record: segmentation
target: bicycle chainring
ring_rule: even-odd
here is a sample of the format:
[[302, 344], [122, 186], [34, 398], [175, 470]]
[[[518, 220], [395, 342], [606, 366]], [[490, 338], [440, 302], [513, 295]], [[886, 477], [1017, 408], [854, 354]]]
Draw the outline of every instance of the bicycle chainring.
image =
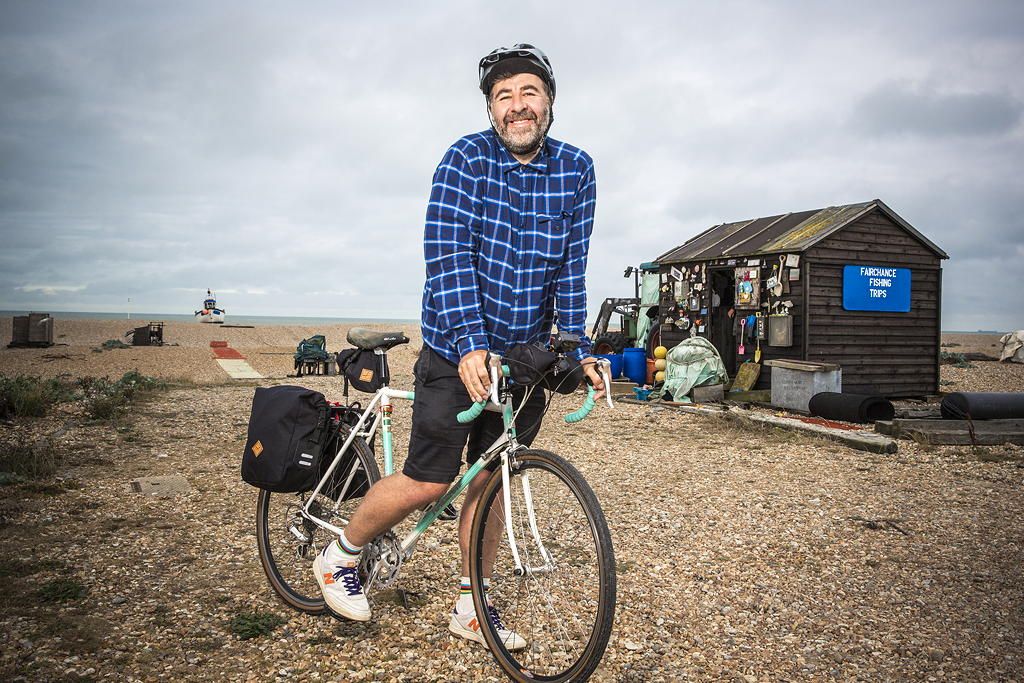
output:
[[404, 558], [400, 546], [400, 542], [393, 532], [388, 531], [369, 542], [363, 549], [359, 569], [361, 576], [365, 577], [365, 590], [367, 594], [378, 588], [386, 588], [392, 586], [397, 580]]

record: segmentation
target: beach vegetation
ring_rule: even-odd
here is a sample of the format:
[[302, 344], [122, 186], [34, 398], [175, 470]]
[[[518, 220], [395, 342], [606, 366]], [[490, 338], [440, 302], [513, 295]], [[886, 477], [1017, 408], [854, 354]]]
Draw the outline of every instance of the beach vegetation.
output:
[[11, 377], [0, 376], [0, 419], [16, 416], [23, 417], [44, 417], [55, 404], [74, 400], [76, 394], [74, 384], [62, 378], [52, 378], [48, 379], [24, 375]]
[[136, 370], [127, 372], [119, 379], [113, 381], [107, 378], [84, 378], [79, 381], [85, 404], [87, 414], [95, 420], [109, 420], [122, 413], [129, 405], [150, 393], [168, 388], [168, 384], [163, 381], [143, 375]]
[[241, 640], [247, 640], [272, 633], [276, 628], [287, 621], [278, 614], [267, 612], [249, 611], [236, 614], [231, 621], [229, 630]]
[[64, 462], [62, 451], [54, 447], [51, 440], [45, 437], [29, 442], [13, 442], [0, 445], [0, 485], [17, 484], [30, 479], [42, 479], [54, 476]]
[[38, 597], [44, 602], [66, 602], [79, 600], [87, 594], [88, 590], [86, 586], [74, 579], [59, 578], [50, 581], [42, 585], [37, 592]]
[[118, 349], [128, 349], [133, 348], [129, 344], [117, 339], [108, 339], [99, 346], [93, 348], [93, 353], [101, 353], [104, 351]]
[[951, 364], [955, 367], [960, 368], [973, 368], [974, 366], [963, 353], [940, 351], [940, 364]]

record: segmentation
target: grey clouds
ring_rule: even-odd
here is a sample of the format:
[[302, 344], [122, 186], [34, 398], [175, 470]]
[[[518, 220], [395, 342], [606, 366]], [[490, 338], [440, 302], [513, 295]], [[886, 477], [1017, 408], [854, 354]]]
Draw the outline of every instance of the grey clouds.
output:
[[467, 2], [419, 4], [260, 3], [5, 2], [0, 14], [0, 309], [123, 311], [128, 296], [135, 310], [189, 313], [209, 286], [231, 313], [416, 318], [422, 282], [421, 223], [433, 168], [452, 140], [488, 125], [475, 80], [477, 59], [496, 45], [532, 41], [551, 55], [560, 87], [551, 135], [585, 148], [596, 160], [599, 199], [589, 272], [591, 311], [603, 297], [628, 293], [623, 267], [653, 258], [715, 223], [880, 198], [952, 256], [944, 265], [944, 329], [1007, 329], [1023, 327], [1024, 183], [1020, 176], [1024, 139], [1024, 6], [1013, 2], [828, 3], [814, 2], [516, 3], [516, 8]]

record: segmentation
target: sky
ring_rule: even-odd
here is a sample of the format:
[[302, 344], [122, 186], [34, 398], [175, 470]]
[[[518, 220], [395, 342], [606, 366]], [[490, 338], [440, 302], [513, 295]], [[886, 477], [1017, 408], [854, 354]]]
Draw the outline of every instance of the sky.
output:
[[595, 159], [599, 199], [587, 273], [591, 314], [605, 297], [633, 294], [623, 269], [653, 259], [715, 224], [879, 198], [951, 256], [943, 265], [942, 327], [951, 330], [1024, 328], [1024, 2], [603, 2], [258, 2], [121, 2], [0, 0], [0, 310], [192, 313], [211, 287], [229, 314], [418, 319], [424, 275], [421, 232], [433, 171], [445, 151], [460, 136], [489, 127], [477, 80], [477, 60], [496, 46], [528, 41], [542, 48], [553, 62], [558, 88], [552, 137], [582, 147]]

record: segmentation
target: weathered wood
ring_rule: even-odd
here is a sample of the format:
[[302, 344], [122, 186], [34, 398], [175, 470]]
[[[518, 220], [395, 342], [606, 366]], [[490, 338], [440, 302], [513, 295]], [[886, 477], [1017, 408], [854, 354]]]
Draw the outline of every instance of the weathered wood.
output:
[[742, 391], [739, 390], [727, 392], [724, 400], [745, 403], [757, 403], [770, 404], [771, 399], [770, 390], [760, 390]]
[[[909, 430], [944, 432], [961, 432], [965, 434], [969, 434], [972, 422], [965, 420], [932, 419], [924, 418], [897, 418], [890, 421], [879, 421], [875, 423], [875, 430], [879, 433], [897, 437]], [[982, 433], [1024, 433], [1024, 419], [1002, 419], [998, 420], [979, 420], [973, 421], [973, 426], [976, 435]]]
[[[837, 313], [829, 315], [815, 315], [814, 322], [817, 328], [841, 325], [848, 325], [865, 329], [865, 324], [869, 324], [875, 320], [871, 315], [857, 315], [872, 312], [858, 312], [841, 310]], [[922, 321], [913, 317], [903, 317], [906, 315], [901, 313], [899, 317], [892, 317], [885, 322], [885, 326], [890, 329], [907, 328], [921, 328]]]
[[742, 410], [738, 408], [733, 408], [728, 412], [731, 417], [745, 423], [769, 425], [795, 431], [808, 433], [841, 443], [854, 449], [877, 453], [896, 453], [898, 448], [896, 441], [888, 437], [868, 431], [855, 431], [832, 428], [788, 418], [766, 415]]
[[1019, 445], [1024, 445], [1024, 431], [1011, 432], [1007, 431], [980, 431], [976, 429], [973, 436], [966, 431], [952, 430], [917, 429], [907, 429], [902, 434], [918, 443], [932, 445], [1001, 445], [1009, 443]]
[[[913, 362], [914, 358], [924, 356], [923, 360], [929, 363], [933, 361], [930, 355], [936, 352], [933, 347], [923, 344], [899, 343], [901, 342], [887, 343], [881, 341], [877, 344], [857, 345], [852, 344], [844, 345], [842, 343], [824, 344], [819, 343], [817, 339], [813, 339], [808, 351], [808, 355], [821, 355], [838, 358], [845, 356], [867, 356], [876, 355], [881, 351], [891, 358], [902, 357], [901, 362]], [[874, 359], [865, 361], [871, 363]]]
[[882, 253], [870, 245], [850, 245], [845, 248], [831, 248], [817, 247], [808, 253], [813, 253], [815, 263], [823, 263], [830, 262], [838, 265], [875, 264], [884, 262], [901, 267], [935, 267], [938, 263], [938, 259], [932, 256], [904, 254], [900, 252]]
[[811, 302], [808, 310], [812, 318], [812, 323], [815, 329], [821, 326], [819, 318], [823, 317], [834, 316], [838, 317], [837, 323], [849, 325], [860, 325], [871, 324], [881, 327], [891, 324], [897, 324], [901, 321], [919, 324], [930, 324], [934, 321], [937, 309], [936, 301], [911, 301], [911, 311], [899, 313], [890, 312], [883, 315], [882, 312], [848, 310], [843, 308], [839, 295], [833, 298], [817, 295], [811, 298]]
[[839, 368], [837, 364], [828, 362], [806, 361], [797, 361], [778, 359], [765, 361], [765, 366], [774, 367], [811, 372], [824, 372], [833, 371]]
[[[865, 430], [856, 431], [837, 429], [804, 422], [794, 419], [765, 415], [733, 406], [726, 410], [702, 406], [683, 405], [671, 406], [663, 403], [652, 406], [653, 409], [666, 409], [709, 417], [725, 418], [747, 426], [770, 426], [793, 431], [806, 433], [838, 442], [855, 449], [869, 452], [888, 454], [897, 452], [898, 448], [896, 440]], [[624, 399], [619, 399], [625, 402], [634, 402]]]

